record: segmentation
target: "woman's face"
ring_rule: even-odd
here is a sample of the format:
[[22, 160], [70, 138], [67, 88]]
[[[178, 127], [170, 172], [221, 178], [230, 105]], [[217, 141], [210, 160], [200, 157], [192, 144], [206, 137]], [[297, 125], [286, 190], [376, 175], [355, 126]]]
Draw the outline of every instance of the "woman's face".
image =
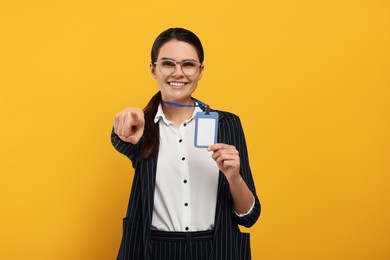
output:
[[172, 102], [184, 104], [189, 104], [192, 93], [194, 92], [201, 77], [203, 72], [203, 65], [199, 66], [196, 73], [190, 76], [184, 73], [180, 64], [176, 64], [176, 67], [173, 73], [168, 74], [161, 71], [159, 67], [163, 63], [160, 63], [167, 60], [179, 62], [186, 61], [196, 61], [199, 65], [199, 58], [195, 48], [192, 45], [182, 41], [174, 40], [170, 40], [161, 46], [159, 52], [157, 59], [157, 65], [151, 64], [151, 72], [153, 76], [157, 81], [157, 83], [162, 95], [162, 100]]

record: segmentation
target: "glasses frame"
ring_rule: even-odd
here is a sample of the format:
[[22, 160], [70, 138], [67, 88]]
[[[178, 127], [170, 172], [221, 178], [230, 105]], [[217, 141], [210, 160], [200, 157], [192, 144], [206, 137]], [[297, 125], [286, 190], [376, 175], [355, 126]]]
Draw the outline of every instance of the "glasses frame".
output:
[[[160, 67], [159, 69], [161, 73], [167, 76], [175, 73], [177, 69], [177, 66], [179, 63], [180, 67], [180, 68], [183, 74], [187, 76], [192, 76], [196, 74], [199, 70], [199, 68], [203, 66], [203, 64], [195, 60], [189, 60], [177, 61], [169, 59], [161, 59], [161, 60], [154, 62], [151, 63], [154, 65]], [[162, 71], [161, 70], [161, 66], [158, 65], [163, 62], [165, 61], [169, 61], [174, 63], [175, 64], [175, 68], [172, 72], [167, 74]], [[196, 67], [197, 69], [195, 73], [191, 74], [186, 74], [183, 69], [183, 63], [187, 63], [185, 62], [192, 62], [196, 64], [197, 65]]]

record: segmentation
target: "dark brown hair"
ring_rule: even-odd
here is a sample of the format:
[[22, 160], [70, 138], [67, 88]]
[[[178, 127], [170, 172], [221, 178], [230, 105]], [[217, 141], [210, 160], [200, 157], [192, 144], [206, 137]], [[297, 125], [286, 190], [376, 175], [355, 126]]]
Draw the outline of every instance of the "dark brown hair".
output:
[[[144, 110], [145, 117], [145, 121], [144, 140], [142, 146], [142, 155], [144, 159], [149, 158], [157, 153], [160, 143], [159, 128], [158, 124], [154, 123], [154, 119], [161, 101], [161, 92], [157, 92], [151, 99], [148, 103]], [[204, 53], [202, 45], [198, 37], [192, 32], [186, 29], [182, 28], [171, 28], [162, 32], [156, 39], [152, 47], [151, 54], [151, 63], [153, 67], [153, 62], [157, 61], [157, 59], [161, 46], [167, 42], [174, 39], [188, 43], [192, 45], [196, 49], [200, 63], [203, 63], [204, 57]]]
[[156, 39], [152, 47], [151, 54], [151, 61], [152, 63], [157, 61], [158, 54], [161, 47], [163, 45], [167, 42], [174, 39], [176, 40], [185, 42], [191, 45], [196, 49], [200, 63], [203, 63], [204, 58], [204, 54], [203, 47], [199, 38], [192, 32], [186, 29], [182, 28], [171, 28], [162, 32]]
[[157, 112], [158, 108], [161, 101], [161, 92], [159, 91], [153, 96], [147, 105], [144, 109], [145, 123], [144, 136], [144, 140], [142, 146], [142, 153], [144, 160], [150, 157], [156, 153], [159, 147], [160, 140], [159, 139], [159, 125], [154, 122], [154, 118]]

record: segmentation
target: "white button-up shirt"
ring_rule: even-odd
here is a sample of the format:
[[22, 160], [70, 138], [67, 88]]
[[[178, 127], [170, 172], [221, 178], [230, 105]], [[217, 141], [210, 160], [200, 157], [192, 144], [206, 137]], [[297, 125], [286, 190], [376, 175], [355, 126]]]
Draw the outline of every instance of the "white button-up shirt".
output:
[[200, 108], [196, 107], [191, 118], [184, 122], [178, 127], [166, 118], [160, 104], [158, 111], [155, 117], [155, 123], [159, 122], [160, 140], [156, 177], [156, 183], [154, 199], [154, 207], [152, 221], [152, 229], [164, 231], [199, 231], [210, 230], [214, 228], [214, 223], [217, 195], [219, 170], [215, 161], [212, 159], [211, 154], [206, 148], [196, 148], [194, 145], [195, 119], [196, 112], [202, 111]]

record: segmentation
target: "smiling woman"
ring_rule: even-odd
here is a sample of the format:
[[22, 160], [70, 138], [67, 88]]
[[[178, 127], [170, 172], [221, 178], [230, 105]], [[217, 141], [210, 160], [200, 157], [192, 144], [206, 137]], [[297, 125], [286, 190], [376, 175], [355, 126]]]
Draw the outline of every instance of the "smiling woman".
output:
[[175, 260], [184, 259], [247, 260], [251, 258], [249, 235], [240, 232], [238, 225], [249, 227], [256, 222], [260, 214], [260, 205], [249, 164], [245, 139], [239, 118], [231, 113], [214, 110], [218, 115], [218, 142], [206, 148], [199, 148], [194, 146], [195, 128], [195, 118], [197, 113], [209, 112], [204, 103], [192, 97], [203, 74], [203, 48], [197, 36], [188, 30], [180, 28], [172, 28], [161, 33], [157, 38], [152, 48], [150, 69], [152, 76], [156, 79], [159, 90], [151, 99], [144, 110], [132, 107], [126, 108], [115, 116], [111, 139], [115, 148], [131, 160], [135, 169], [133, 185], [127, 214], [123, 226], [123, 234], [118, 259], [158, 259]]
[[[177, 40], [170, 40], [161, 46], [156, 61], [151, 63], [151, 71], [153, 76], [157, 79], [157, 83], [164, 101], [174, 102], [182, 104], [188, 104], [192, 103], [191, 96], [195, 90], [201, 77], [204, 68], [200, 61], [194, 46], [186, 42]], [[157, 66], [160, 69], [156, 69]]]

